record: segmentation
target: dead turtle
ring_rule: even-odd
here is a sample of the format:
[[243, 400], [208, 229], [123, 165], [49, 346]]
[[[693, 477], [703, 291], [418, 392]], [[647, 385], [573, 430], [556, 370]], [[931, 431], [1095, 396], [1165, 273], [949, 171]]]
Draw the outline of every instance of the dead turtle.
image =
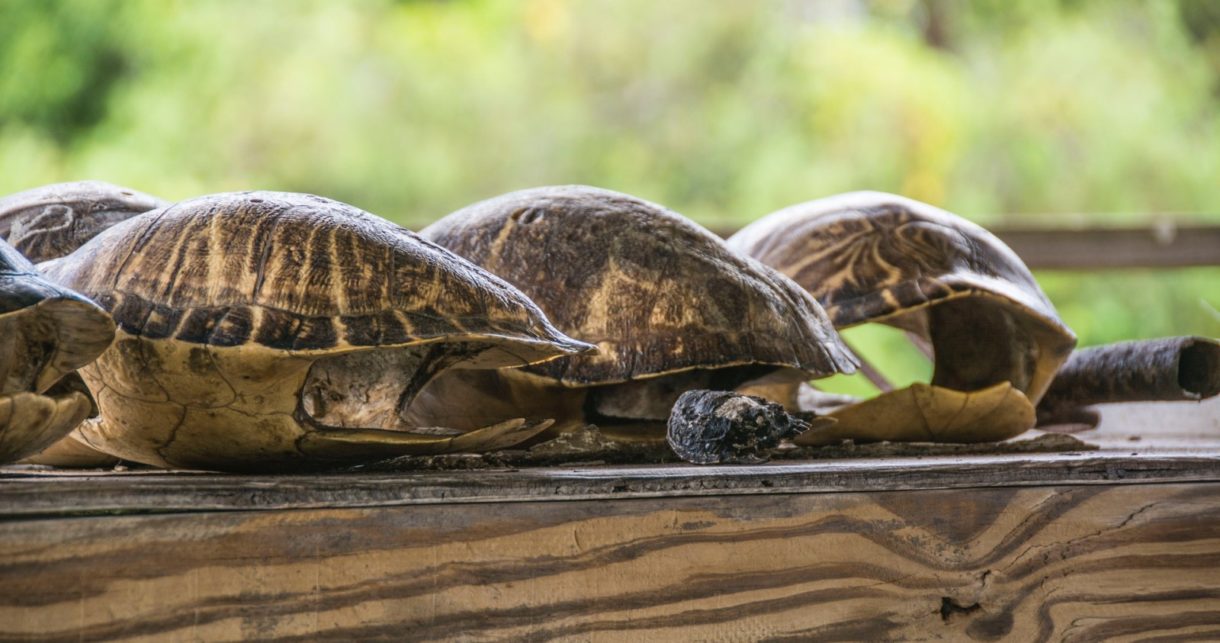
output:
[[[5, 238], [19, 251], [33, 262], [47, 262], [69, 254], [108, 227], [149, 210], [168, 205], [167, 201], [124, 187], [101, 181], [90, 180], [47, 185], [0, 198], [0, 238]], [[24, 461], [31, 463], [70, 467], [101, 467], [116, 464], [117, 458], [90, 449], [74, 437], [75, 433], [71, 434]], [[81, 392], [89, 393], [77, 376], [74, 381]]]
[[105, 229], [140, 213], [168, 205], [164, 200], [107, 182], [90, 180], [47, 185], [0, 198], [0, 236], [33, 262], [37, 263], [69, 254]]
[[[778, 211], [749, 225], [728, 240], [729, 246], [781, 271], [817, 297], [838, 329], [876, 321], [903, 329], [934, 359], [933, 387], [958, 392], [982, 391], [1006, 382], [1035, 405], [1075, 346], [1075, 334], [1063, 323], [1023, 262], [993, 234], [965, 219], [912, 199], [878, 192], [857, 192], [800, 204]], [[1003, 415], [1032, 423], [1032, 412], [1014, 411]], [[1005, 390], [995, 390], [996, 399], [1016, 400]]]
[[558, 418], [557, 428], [573, 428], [593, 422], [606, 434], [627, 438], [626, 429], [641, 429], [647, 439], [664, 440], [665, 423], [678, 396], [691, 389], [742, 390], [785, 400], [806, 379], [855, 370], [854, 358], [838, 338], [821, 307], [798, 286], [762, 264], [731, 252], [720, 239], [690, 220], [655, 204], [621, 193], [583, 186], [563, 186], [522, 190], [487, 200], [457, 211], [423, 230], [420, 234], [513, 283], [539, 304], [561, 331], [599, 346], [598, 354], [571, 356], [501, 373], [454, 372], [438, 380], [435, 392], [483, 390], [482, 402], [455, 407], [421, 405], [445, 421], [475, 425], [517, 415]]
[[530, 437], [547, 426], [517, 419], [467, 432], [411, 425], [401, 418], [418, 392], [445, 369], [517, 366], [593, 349], [558, 332], [534, 304], [512, 286], [408, 231], [355, 207], [317, 196], [269, 191], [208, 195], [149, 212], [116, 225], [47, 269], [50, 278], [88, 294], [111, 312], [119, 328], [115, 344], [81, 373], [96, 396], [102, 418], [81, 427], [80, 436], [89, 446], [126, 459], [161, 466], [229, 470], [267, 470], [320, 467], [401, 455], [502, 448]]
[[88, 396], [75, 374], [76, 369], [101, 355], [114, 337], [115, 327], [109, 316], [98, 306], [78, 294], [44, 279], [27, 259], [0, 239], [0, 462], [11, 462], [39, 452], [68, 433], [90, 413], [92, 406]]

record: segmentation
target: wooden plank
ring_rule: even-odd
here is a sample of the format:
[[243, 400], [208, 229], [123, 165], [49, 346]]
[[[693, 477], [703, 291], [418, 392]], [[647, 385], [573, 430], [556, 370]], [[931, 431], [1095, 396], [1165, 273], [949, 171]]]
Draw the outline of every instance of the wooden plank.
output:
[[1220, 265], [1220, 226], [1182, 226], [1165, 225], [1143, 228], [1035, 229], [1000, 229], [994, 232], [1033, 269], [1071, 269], [1168, 268]]
[[[1144, 227], [1108, 228], [998, 228], [991, 230], [1034, 269], [1092, 270], [1134, 268], [1172, 268], [1220, 265], [1220, 225], [1182, 225], [1165, 222]], [[731, 236], [737, 229], [726, 227], [715, 230], [722, 236]]]
[[1000, 488], [828, 494], [748, 495], [595, 501], [458, 504], [288, 511], [78, 517], [0, 522], [0, 638], [7, 640], [233, 640], [237, 638], [447, 640], [929, 640], [1095, 640], [1127, 637], [1220, 638], [1220, 483]]
[[1095, 408], [1102, 414], [1099, 426], [1093, 430], [1074, 434], [1080, 440], [1106, 448], [1129, 449], [1144, 453], [1160, 450], [1176, 450], [1187, 449], [1220, 453], [1220, 396], [1199, 402], [1165, 402], [1123, 403], [1100, 405]]
[[854, 491], [931, 489], [1032, 485], [1220, 481], [1220, 451], [1167, 450], [1142, 454], [1128, 451], [1011, 455], [989, 455], [826, 460], [749, 466], [700, 467], [683, 465], [597, 466], [508, 470], [406, 472], [402, 473], [259, 476], [150, 471], [117, 474], [25, 473], [9, 468], [0, 478], [0, 520], [24, 517], [92, 514], [233, 511], [335, 507], [368, 507], [464, 502], [508, 502]]

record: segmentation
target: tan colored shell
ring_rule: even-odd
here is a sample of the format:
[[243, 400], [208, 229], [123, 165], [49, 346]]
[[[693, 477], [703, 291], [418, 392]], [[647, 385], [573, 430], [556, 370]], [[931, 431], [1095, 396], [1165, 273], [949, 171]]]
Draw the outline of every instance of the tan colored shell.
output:
[[911, 331], [932, 345], [937, 363], [932, 384], [959, 390], [975, 390], [1008, 380], [1036, 403], [1075, 344], [1075, 335], [1061, 320], [1023, 262], [995, 236], [975, 224], [937, 208], [899, 196], [874, 192], [857, 192], [796, 205], [757, 220], [729, 239], [729, 246], [778, 269], [804, 287], [823, 304], [837, 328], [882, 321]]
[[346, 204], [312, 195], [269, 192], [247, 192], [200, 197], [133, 218], [103, 233], [73, 256], [49, 268], [60, 283], [71, 283], [109, 309], [123, 331], [149, 339], [171, 338], [190, 343], [220, 346], [260, 345], [272, 349], [297, 352], [333, 351], [359, 347], [410, 345], [463, 338], [510, 345], [482, 356], [497, 366], [519, 365], [585, 348], [554, 329], [539, 309], [512, 286], [404, 229]]
[[583, 186], [561, 186], [518, 191], [469, 206], [437, 221], [420, 234], [515, 284], [540, 305], [561, 330], [598, 346], [599, 354], [568, 357], [524, 369], [570, 386], [604, 385], [698, 369], [714, 369], [745, 364], [795, 368], [817, 377], [854, 369], [854, 360], [837, 336], [820, 306], [790, 281], [765, 266], [729, 251], [721, 240], [694, 223], [658, 205], [620, 193]]
[[[421, 233], [512, 282], [537, 301], [561, 330], [598, 345], [599, 354], [575, 356], [516, 370], [477, 374], [459, 370], [438, 378], [435, 388], [420, 397], [418, 422], [436, 418], [449, 425], [473, 426], [516, 415], [556, 419], [552, 434], [575, 430], [590, 421], [616, 440], [664, 443], [665, 422], [678, 396], [690, 389], [733, 390], [761, 377], [768, 378], [766, 389], [788, 397], [806, 379], [854, 369], [855, 361], [839, 339], [819, 305], [799, 287], [771, 269], [729, 251], [719, 239], [692, 222], [657, 205], [624, 194], [583, 186], [563, 186], [520, 191], [479, 203], [447, 216]], [[444, 397], [462, 397], [473, 402], [454, 409], [443, 404]]]
[[402, 425], [398, 413], [435, 374], [458, 364], [468, 369], [516, 366], [592, 348], [559, 333], [523, 294], [485, 271], [393, 224], [348, 205], [317, 196], [271, 192], [252, 192], [205, 196], [134, 217], [107, 230], [68, 257], [48, 264], [48, 275], [95, 298], [112, 313], [120, 329], [116, 345], [81, 373], [97, 397], [103, 421], [82, 426], [81, 436], [91, 446], [120, 457], [163, 466], [227, 469], [281, 468], [505, 444], [533, 435], [523, 421], [465, 435]]
[[[72, 431], [67, 435], [34, 455], [20, 460], [21, 464], [35, 464], [60, 468], [79, 469], [109, 469], [120, 463], [120, 459], [90, 447], [78, 437], [80, 431]], [[96, 413], [96, 405], [90, 396], [88, 404], [91, 412]], [[92, 422], [99, 421], [96, 416], [91, 418], [87, 417], [83, 422]]]
[[[77, 181], [43, 186], [0, 198], [0, 238], [5, 238], [20, 252], [33, 262], [53, 260], [71, 253], [105, 229], [143, 212], [168, 205], [167, 201], [124, 187], [101, 181]], [[90, 467], [109, 466], [116, 462], [115, 458], [92, 450], [70, 435], [23, 461], [38, 464], [72, 467]]]
[[34, 263], [57, 258], [69, 254], [108, 227], [141, 213], [168, 205], [167, 201], [123, 187], [101, 181], [77, 181], [43, 186], [0, 198], [0, 236]]
[[90, 413], [92, 406], [88, 396], [75, 390], [59, 395], [20, 392], [0, 395], [0, 463], [16, 462], [63, 441], [64, 437], [82, 422]]
[[39, 275], [32, 264], [5, 242], [0, 241], [0, 462], [14, 461], [37, 452], [64, 436], [90, 412], [91, 406], [87, 395], [79, 391], [54, 388], [60, 381], [102, 353], [113, 339], [115, 327], [106, 313], [79, 294], [51, 283]]

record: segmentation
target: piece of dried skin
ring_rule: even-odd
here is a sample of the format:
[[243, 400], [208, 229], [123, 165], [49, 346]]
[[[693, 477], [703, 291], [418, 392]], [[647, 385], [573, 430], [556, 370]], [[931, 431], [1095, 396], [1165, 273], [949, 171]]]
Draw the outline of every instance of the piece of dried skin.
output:
[[[468, 432], [513, 418], [524, 418], [531, 421], [549, 419], [555, 422], [546, 434], [551, 437], [584, 427], [583, 409], [588, 388], [570, 388], [544, 383], [541, 379], [514, 368], [495, 370], [451, 369], [440, 374], [421, 391], [411, 403], [403, 417], [404, 421], [414, 426], [444, 426]], [[659, 434], [664, 438], [663, 424]]]
[[[21, 463], [45, 465], [66, 468], [110, 468], [119, 463], [121, 459], [96, 450], [77, 439], [72, 432], [40, 452], [21, 461]], [[95, 418], [85, 420], [85, 422], [98, 422]]]
[[805, 371], [791, 368], [780, 368], [740, 384], [733, 389], [738, 393], [763, 398], [782, 406], [789, 412], [797, 412], [802, 410], [800, 403], [800, 391], [808, 386], [806, 382], [809, 376]]
[[1026, 396], [1006, 381], [988, 388], [971, 392], [965, 392], [919, 383], [841, 409], [830, 414], [837, 422], [829, 426], [816, 428], [798, 436], [793, 442], [803, 446], [815, 446], [831, 444], [847, 439], [859, 442], [882, 441], [905, 442], [946, 442], [967, 443], [1000, 441], [1016, 436], [1033, 427], [1035, 418], [1034, 407]]
[[87, 416], [92, 408], [91, 403], [86, 395], [74, 390], [55, 397], [26, 391], [0, 395], [0, 464], [16, 461], [39, 452], [63, 438]]
[[450, 437], [430, 426], [419, 432], [360, 429], [332, 428], [316, 429], [305, 434], [298, 442], [300, 450], [308, 456], [336, 458], [392, 457], [406, 455], [431, 455], [449, 453], [469, 453], [497, 451], [518, 445], [535, 437], [551, 426], [552, 420], [528, 421], [521, 417]]

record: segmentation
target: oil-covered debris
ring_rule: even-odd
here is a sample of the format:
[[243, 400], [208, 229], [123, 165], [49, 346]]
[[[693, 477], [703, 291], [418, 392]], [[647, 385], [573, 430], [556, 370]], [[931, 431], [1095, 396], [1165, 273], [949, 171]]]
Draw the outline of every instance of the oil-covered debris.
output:
[[765, 462], [769, 457], [768, 450], [778, 446], [782, 439], [792, 437], [808, 429], [809, 423], [787, 413], [782, 406], [758, 397], [723, 391], [695, 390], [684, 393], [675, 404], [668, 423], [667, 441], [677, 455], [690, 462], [698, 464], [732, 463], [751, 464]]
[[1220, 394], [1220, 342], [1203, 337], [1172, 337], [1158, 339], [1115, 343], [1076, 351], [1059, 371], [1037, 408], [1038, 426], [1070, 424], [1096, 425], [1099, 418], [1097, 412], [1087, 407], [1097, 404], [1126, 402], [1202, 400]]

